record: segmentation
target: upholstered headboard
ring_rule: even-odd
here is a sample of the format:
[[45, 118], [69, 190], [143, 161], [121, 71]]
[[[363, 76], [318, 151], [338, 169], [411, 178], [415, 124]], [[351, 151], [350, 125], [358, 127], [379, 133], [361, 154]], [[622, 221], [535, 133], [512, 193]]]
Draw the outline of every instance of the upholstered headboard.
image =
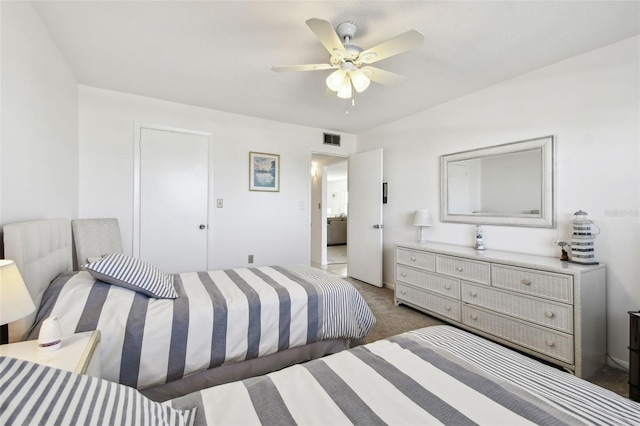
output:
[[91, 261], [92, 258], [98, 258], [109, 253], [123, 253], [120, 231], [117, 218], [97, 218], [95, 219], [76, 219], [71, 221], [72, 233], [76, 251], [76, 256], [74, 268], [78, 270], [84, 269], [83, 265]]
[[[70, 221], [66, 219], [52, 219], [48, 220], [38, 220], [8, 224], [3, 226], [5, 258], [13, 260], [17, 266], [36, 306], [39, 307], [44, 292], [51, 282], [61, 273], [72, 270], [72, 241]], [[34, 323], [37, 311], [23, 319], [9, 324], [9, 338], [10, 342], [22, 340], [24, 335]]]

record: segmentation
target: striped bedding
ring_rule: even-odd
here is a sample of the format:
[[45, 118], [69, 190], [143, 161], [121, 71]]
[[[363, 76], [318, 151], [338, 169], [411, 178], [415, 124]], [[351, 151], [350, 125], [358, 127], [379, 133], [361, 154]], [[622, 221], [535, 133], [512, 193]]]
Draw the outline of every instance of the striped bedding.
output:
[[449, 326], [434, 326], [368, 344], [266, 375], [214, 387], [172, 400], [172, 406], [177, 409], [197, 408], [196, 424], [254, 424], [277, 425], [302, 424], [382, 424], [405, 425], [447, 424], [452, 425], [583, 425], [640, 425], [640, 405], [609, 391], [476, 336]]
[[35, 325], [27, 338], [37, 339], [41, 322], [51, 315], [57, 316], [63, 335], [97, 329], [101, 330], [101, 363], [103, 378], [141, 389], [165, 383], [225, 364], [258, 357], [322, 340], [341, 338], [362, 339], [374, 325], [375, 318], [363, 298], [350, 283], [318, 269], [299, 265], [287, 267], [279, 266], [175, 274], [174, 284], [180, 297], [176, 299], [154, 299], [133, 291], [97, 281], [86, 271], [61, 275], [49, 287], [44, 295]]
[[73, 373], [26, 361], [0, 356], [0, 425], [146, 425], [150, 426], [165, 425], [187, 426], [194, 424], [196, 409], [176, 410], [166, 403], [159, 403], [146, 398], [133, 388], [97, 378]]
[[163, 403], [150, 401], [133, 388], [99, 379], [0, 356], [0, 424], [168, 424], [223, 425], [358, 424], [426, 425], [430, 424], [463, 425], [640, 425], [640, 405], [571, 375], [451, 326], [434, 326], [382, 340], [262, 376], [213, 387]]

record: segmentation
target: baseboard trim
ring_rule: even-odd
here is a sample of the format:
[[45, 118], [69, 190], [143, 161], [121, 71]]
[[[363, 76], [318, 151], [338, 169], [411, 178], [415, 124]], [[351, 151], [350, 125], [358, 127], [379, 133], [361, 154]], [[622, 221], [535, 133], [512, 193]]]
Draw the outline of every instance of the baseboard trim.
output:
[[628, 371], [629, 369], [629, 362], [621, 359], [615, 358], [609, 355], [607, 355], [607, 365], [610, 367], [618, 369], [623, 369]]

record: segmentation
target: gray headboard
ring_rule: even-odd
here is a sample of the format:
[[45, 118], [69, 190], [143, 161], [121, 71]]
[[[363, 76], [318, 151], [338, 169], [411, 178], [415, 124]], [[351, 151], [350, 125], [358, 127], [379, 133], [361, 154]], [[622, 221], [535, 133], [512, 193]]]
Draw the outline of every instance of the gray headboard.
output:
[[[66, 219], [51, 219], [22, 222], [3, 225], [4, 241], [4, 258], [13, 260], [16, 264], [30, 293], [35, 305], [39, 307], [42, 296], [45, 290], [53, 280], [60, 274], [72, 270], [72, 241], [70, 221]], [[25, 334], [32, 325], [36, 317], [36, 312], [23, 319], [9, 324], [9, 342], [22, 340]]]

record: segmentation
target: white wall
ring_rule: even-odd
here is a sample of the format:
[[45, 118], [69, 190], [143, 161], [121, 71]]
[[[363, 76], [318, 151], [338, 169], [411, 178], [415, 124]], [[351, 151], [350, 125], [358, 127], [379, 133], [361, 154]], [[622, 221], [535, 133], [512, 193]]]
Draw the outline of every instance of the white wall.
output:
[[[342, 147], [323, 147], [323, 130], [292, 125], [88, 87], [81, 85], [79, 106], [80, 134], [80, 217], [117, 217], [120, 223], [125, 252], [132, 253], [133, 211], [133, 166], [134, 126], [135, 122], [208, 132], [212, 132], [213, 150], [214, 195], [211, 206], [210, 229], [209, 269], [214, 269], [246, 266], [248, 254], [254, 254], [254, 265], [309, 263], [311, 152], [328, 152], [342, 155], [355, 151], [355, 135], [342, 135]], [[268, 152], [280, 155], [280, 193], [249, 191], [248, 155], [250, 151]], [[214, 208], [217, 197], [225, 200], [223, 209]]]
[[78, 125], [77, 113], [78, 91], [75, 79], [31, 4], [24, 2], [0, 2], [1, 22], [1, 88], [0, 191], [0, 224], [33, 219], [64, 217], [75, 218], [78, 210]]
[[553, 134], [557, 136], [557, 229], [485, 226], [485, 245], [490, 248], [559, 257], [560, 249], [553, 242], [559, 234], [568, 239], [572, 214], [579, 209], [586, 211], [602, 231], [596, 242], [597, 258], [607, 264], [608, 349], [611, 356], [623, 362], [628, 359], [628, 311], [640, 309], [640, 246], [640, 142], [640, 60], [640, 36], [564, 61], [359, 135], [358, 150], [363, 151], [381, 147], [385, 150], [384, 180], [390, 183], [390, 203], [385, 205], [385, 233], [384, 278], [387, 283], [393, 282], [393, 243], [416, 240], [416, 229], [410, 225], [411, 213], [416, 209], [428, 209], [433, 212], [434, 226], [425, 230], [427, 240], [473, 246], [473, 225], [439, 223], [439, 155]]
[[348, 183], [347, 179], [340, 179], [336, 180], [327, 181], [327, 208], [331, 209], [331, 216], [347, 214], [347, 195]]

